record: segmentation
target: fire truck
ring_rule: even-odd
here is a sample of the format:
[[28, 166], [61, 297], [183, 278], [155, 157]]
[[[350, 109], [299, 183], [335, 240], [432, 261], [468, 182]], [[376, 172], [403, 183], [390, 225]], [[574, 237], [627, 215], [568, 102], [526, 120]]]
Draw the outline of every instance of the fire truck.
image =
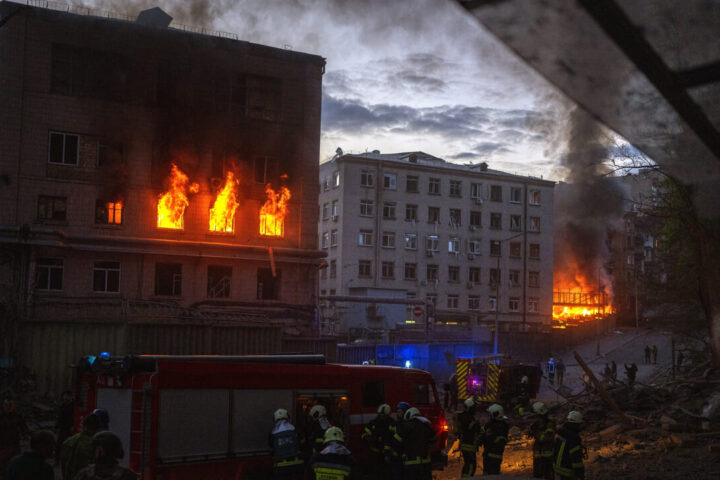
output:
[[513, 400], [518, 394], [519, 385], [523, 376], [528, 376], [528, 387], [530, 398], [535, 397], [539, 391], [540, 375], [537, 366], [519, 363], [503, 355], [486, 355], [469, 358], [458, 358], [456, 362], [456, 370], [458, 386], [458, 399], [463, 400], [474, 397], [476, 403], [489, 405], [495, 403], [499, 403], [507, 408], [512, 406]]
[[377, 407], [382, 403], [395, 404], [405, 401], [417, 407], [432, 424], [439, 438], [432, 449], [433, 464], [440, 467], [448, 462], [442, 453], [446, 445], [448, 428], [433, 379], [428, 372], [400, 367], [327, 364], [323, 355], [213, 356], [177, 356], [137, 355], [118, 357], [106, 354], [84, 357], [76, 368], [75, 393], [78, 400], [75, 415], [75, 425], [78, 430], [84, 418], [96, 408], [105, 408], [110, 414], [110, 429], [122, 439], [126, 454], [122, 464], [134, 471], [144, 480], [229, 480], [270, 478], [272, 464], [268, 439], [273, 423], [273, 412], [279, 408], [287, 409], [300, 434], [308, 429], [310, 409], [317, 404], [325, 405], [331, 423], [342, 428], [346, 435], [348, 447], [361, 466], [370, 454], [360, 437], [365, 425], [376, 416]]

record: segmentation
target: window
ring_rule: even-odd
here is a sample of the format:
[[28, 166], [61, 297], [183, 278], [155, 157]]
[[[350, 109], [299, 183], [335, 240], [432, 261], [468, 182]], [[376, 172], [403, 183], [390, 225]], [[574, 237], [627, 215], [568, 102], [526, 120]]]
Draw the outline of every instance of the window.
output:
[[426, 277], [427, 281], [431, 281], [433, 282], [439, 279], [439, 269], [438, 265], [434, 265], [430, 264], [426, 266]]
[[39, 290], [54, 291], [59, 291], [63, 289], [63, 273], [64, 267], [62, 259], [46, 258], [38, 258], [36, 262], [36, 276], [35, 289]]
[[385, 173], [384, 175], [383, 184], [385, 189], [392, 190], [396, 190], [397, 188], [397, 175], [393, 173]]
[[359, 260], [358, 265], [358, 276], [362, 278], [367, 278], [371, 277], [372, 273], [371, 272], [371, 261], [367, 260]]
[[452, 237], [449, 239], [448, 248], [448, 252], [451, 253], [460, 253], [460, 239], [456, 237]]
[[405, 236], [405, 249], [414, 250], [418, 249], [417, 248], [417, 234], [413, 233], [406, 233]]
[[435, 403], [435, 400], [431, 386], [427, 384], [415, 384], [414, 399], [414, 405], [431, 405]]
[[428, 223], [439, 223], [440, 219], [440, 209], [439, 207], [435, 207], [429, 206], [428, 209]]
[[493, 202], [502, 202], [502, 186], [498, 185], [491, 185], [490, 190], [490, 200]]
[[458, 307], [459, 299], [458, 295], [448, 295], [447, 298], [447, 308], [450, 309], [457, 309]]
[[495, 240], [491, 240], [490, 243], [490, 256], [501, 256], [501, 241]]
[[334, 171], [332, 175], [332, 182], [333, 188], [339, 187], [340, 185], [340, 175], [339, 171]]
[[[272, 270], [268, 268], [258, 268], [257, 277], [257, 300], [280, 300], [281, 271], [276, 269], [274, 277]], [[332, 296], [333, 292], [331, 289], [330, 293]]]
[[336, 230], [332, 230], [330, 236], [330, 244], [332, 247], [336, 247], [338, 243], [338, 231]]
[[470, 226], [473, 227], [480, 228], [482, 225], [482, 216], [481, 212], [477, 211], [471, 211], [470, 214]]
[[360, 182], [361, 186], [366, 187], [373, 187], [374, 185], [374, 172], [365, 170], [364, 169], [361, 173], [361, 180]]
[[510, 286], [517, 286], [520, 284], [519, 280], [520, 274], [519, 270], [510, 270], [508, 275]]
[[273, 78], [265, 76], [250, 75], [246, 76], [247, 91], [246, 108], [248, 117], [271, 121], [279, 121], [282, 113], [282, 81], [277, 78]]
[[393, 232], [383, 232], [382, 237], [382, 247], [385, 248], [395, 248], [395, 233]]
[[44, 196], [42, 195], [38, 197], [38, 220], [62, 221], [66, 221], [67, 206], [66, 197]]
[[155, 270], [155, 295], [178, 296], [182, 295], [182, 264], [176, 263], [157, 263]]
[[373, 201], [369, 200], [361, 200], [360, 203], [360, 215], [363, 216], [369, 217], [373, 216], [373, 208], [374, 206]]
[[385, 402], [384, 391], [384, 382], [380, 381], [376, 382], [369, 382], [363, 383], [362, 390], [362, 406], [368, 408], [377, 407]]
[[490, 228], [493, 229], [501, 229], [502, 227], [502, 214], [498, 213], [491, 213], [490, 216]]
[[105, 261], [99, 261], [94, 263], [93, 276], [93, 292], [110, 293], [115, 293], [119, 292], [119, 286], [120, 266], [119, 262]]
[[436, 235], [428, 235], [426, 238], [426, 250], [433, 252], [437, 252], [439, 248], [439, 237]]
[[[275, 172], [274, 171], [275, 164], [274, 160], [269, 157], [265, 156], [256, 156], [254, 159], [254, 179], [255, 183], [264, 184], [268, 183]], [[327, 179], [324, 180], [327, 182]], [[326, 187], [327, 190], [327, 184]]]
[[417, 221], [417, 205], [406, 204], [405, 216], [405, 220], [410, 221]]
[[511, 187], [510, 190], [510, 200], [508, 200], [512, 203], [521, 203], [522, 193], [522, 192], [521, 188], [517, 187]]
[[414, 176], [408, 175], [406, 179], [406, 192], [409, 193], [418, 193], [419, 191], [419, 180], [418, 176]]
[[480, 284], [481, 274], [481, 269], [478, 267], [470, 267], [468, 272], [468, 282], [470, 282], [474, 284]]
[[509, 311], [514, 312], [518, 312], [519, 310], [519, 298], [517, 297], [510, 297], [508, 301], [508, 307]]
[[538, 244], [532, 243], [530, 244], [529, 245], [529, 258], [534, 259], [540, 259], [540, 245]]
[[323, 220], [327, 220], [329, 217], [330, 208], [330, 204], [328, 203], [324, 203], [322, 206], [322, 218]]
[[329, 182], [327, 177], [323, 177], [321, 185], [322, 190], [324, 191], [328, 191], [330, 187], [329, 186]]
[[488, 310], [492, 312], [497, 311], [497, 298], [494, 296], [490, 296], [488, 299]]
[[394, 220], [396, 215], [396, 203], [392, 202], [387, 202], [383, 203], [383, 219], [390, 220]]
[[528, 203], [532, 205], [540, 205], [541, 201], [540, 190], [531, 190], [527, 193], [529, 194]]
[[538, 287], [539, 285], [539, 272], [535, 271], [529, 271], [528, 274], [528, 285], [531, 287]]
[[434, 307], [437, 303], [437, 294], [431, 293], [427, 293], [426, 296], [426, 302], [430, 305]]
[[372, 246], [372, 242], [373, 232], [370, 230], [361, 230], [359, 234], [359, 236], [358, 245], [363, 246]]
[[477, 200], [482, 200], [482, 184], [478, 183], [471, 183], [471, 187], [470, 192], [471, 194], [471, 198]]
[[331, 215], [333, 219], [334, 219], [338, 218], [339, 214], [339, 210], [338, 201], [333, 201], [331, 205]]
[[415, 280], [417, 277], [417, 264], [415, 263], [405, 263], [404, 268], [404, 278], [407, 280]]
[[530, 297], [528, 300], [528, 311], [532, 313], [536, 313], [540, 310], [538, 308], [539, 300], [539, 299], [535, 297]]
[[329, 236], [328, 232], [324, 232], [322, 233], [321, 242], [321, 248], [323, 249], [327, 249], [329, 245]]
[[510, 215], [510, 230], [513, 231], [520, 231], [521, 229], [521, 216], [519, 215]]
[[461, 210], [459, 209], [452, 209], [452, 207], [449, 211], [450, 215], [450, 224], [456, 226], [460, 226], [461, 224]]
[[111, 202], [106, 202], [102, 200], [96, 200], [95, 221], [98, 224], [109, 224], [120, 225], [122, 222], [122, 211], [123, 205], [121, 201]]
[[459, 283], [460, 279], [460, 267], [458, 266], [448, 266], [448, 282], [455, 283]]
[[521, 257], [521, 243], [519, 242], [510, 242], [509, 247], [509, 253], [510, 257], [517, 258]]
[[494, 287], [499, 285], [501, 279], [500, 270], [495, 268], [491, 268], [490, 270], [489, 268], [489, 281], [490, 285]]
[[481, 241], [477, 239], [473, 239], [468, 242], [468, 252], [472, 254], [478, 255], [481, 254]]
[[449, 196], [454, 197], [461, 197], [461, 181], [454, 180], [450, 180], [449, 185]]
[[232, 267], [226, 266], [220, 266], [208, 265], [207, 294], [208, 298], [229, 298], [231, 289]]
[[[240, 116], [246, 114], [247, 106], [247, 77], [233, 72], [216, 69], [213, 79], [214, 101], [213, 106], [215, 112], [231, 112]], [[177, 103], [177, 83], [179, 72], [166, 64], [161, 67], [157, 90], [158, 102], [161, 106], [168, 106], [172, 103]]]
[[394, 278], [394, 262], [382, 262], [381, 267], [381, 274], [383, 278], [390, 279]]
[[52, 49], [51, 72], [51, 92], [63, 95], [98, 98], [113, 100], [121, 100], [127, 83], [128, 71], [126, 59], [117, 53], [92, 49], [59, 44], [53, 44]]
[[428, 192], [429, 194], [438, 195], [440, 194], [440, 179], [438, 178], [430, 178], [429, 181], [428, 188]]
[[329, 261], [329, 277], [332, 278], [336, 278], [337, 274], [337, 260], [334, 259]]
[[327, 264], [324, 264], [320, 270], [320, 278], [324, 280], [327, 279], [327, 272], [328, 268]]
[[62, 165], [78, 165], [79, 161], [79, 135], [55, 132], [50, 132], [49, 153], [48, 163]]
[[529, 231], [535, 232], [539, 232], [540, 230], [540, 217], [530, 217], [529, 227]]
[[479, 310], [480, 308], [480, 298], [481, 297], [472, 295], [468, 297], [468, 310]]

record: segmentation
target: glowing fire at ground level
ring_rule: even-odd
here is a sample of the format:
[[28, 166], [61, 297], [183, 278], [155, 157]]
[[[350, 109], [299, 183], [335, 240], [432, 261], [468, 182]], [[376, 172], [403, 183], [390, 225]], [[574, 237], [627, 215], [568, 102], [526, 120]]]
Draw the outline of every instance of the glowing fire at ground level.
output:
[[554, 328], [565, 328], [568, 326], [574, 326], [601, 318], [612, 313], [612, 307], [609, 303], [608, 296], [605, 292], [582, 292], [578, 290], [571, 291], [553, 291], [553, 312]]

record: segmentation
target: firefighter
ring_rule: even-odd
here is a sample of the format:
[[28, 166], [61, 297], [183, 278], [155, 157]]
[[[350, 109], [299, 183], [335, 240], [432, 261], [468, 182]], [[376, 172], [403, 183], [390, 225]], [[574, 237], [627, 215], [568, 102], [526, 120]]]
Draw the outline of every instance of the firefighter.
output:
[[371, 452], [371, 470], [375, 478], [382, 479], [389, 479], [393, 478], [390, 471], [391, 463], [396, 453], [393, 447], [392, 442], [393, 437], [396, 430], [393, 426], [393, 421], [391, 417], [391, 407], [387, 404], [381, 404], [377, 410], [377, 417], [368, 423], [365, 427], [361, 437], [368, 446]]
[[99, 431], [101, 424], [100, 420], [96, 414], [89, 414], [83, 421], [83, 430], [64, 441], [61, 448], [60, 457], [61, 468], [64, 480], [73, 480], [76, 474], [81, 470], [92, 463], [94, 459], [94, 448], [92, 444], [93, 437]]
[[110, 417], [108, 411], [103, 408], [95, 408], [92, 413], [98, 417], [100, 421], [100, 426], [99, 430], [109, 430]]
[[533, 450], [533, 477], [552, 480], [554, 478], [552, 465], [553, 461], [553, 452], [554, 446], [555, 428], [548, 416], [548, 410], [543, 402], [535, 402], [532, 406], [533, 411], [537, 417], [535, 421], [530, 427], [530, 436], [534, 439]]
[[53, 468], [45, 460], [52, 457], [55, 449], [56, 441], [55, 435], [50, 430], [40, 430], [33, 433], [30, 440], [30, 450], [14, 457], [9, 463], [5, 469], [3, 478], [6, 480], [54, 480], [55, 476]]
[[0, 413], [0, 473], [14, 456], [21, 454], [21, 450], [20, 446], [21, 440], [27, 436], [29, 431], [26, 423], [24, 419], [16, 410], [15, 400], [9, 398], [3, 399], [2, 410]]
[[487, 410], [490, 415], [490, 421], [484, 426], [483, 441], [484, 450], [483, 453], [483, 475], [500, 474], [500, 469], [505, 446], [508, 441], [508, 437], [509, 427], [505, 421], [507, 418], [504, 414], [503, 406], [497, 404], [493, 404]]
[[344, 443], [344, 434], [340, 428], [331, 426], [324, 432], [324, 444], [322, 450], [311, 458], [308, 465], [309, 478], [313, 480], [347, 480], [355, 478], [354, 471], [354, 460], [350, 452], [346, 447]]
[[521, 380], [517, 386], [517, 395], [515, 407], [515, 411], [520, 415], [524, 413], [526, 408], [529, 403], [530, 399], [530, 389], [529, 380], [527, 376], [522, 376]]
[[583, 461], [585, 453], [579, 434], [582, 427], [583, 420], [581, 412], [575, 411], [570, 411], [567, 417], [567, 420], [555, 435], [553, 457], [553, 465], [554, 471], [558, 479], [565, 480], [583, 480], [585, 476]]
[[137, 480], [137, 476], [131, 471], [119, 465], [119, 460], [123, 458], [124, 454], [121, 440], [117, 435], [109, 431], [102, 431], [95, 434], [92, 439], [92, 444], [95, 450], [95, 458], [94, 463], [81, 470], [72, 480], [104, 480], [108, 479], [117, 480]]
[[460, 450], [462, 454], [463, 460], [462, 477], [472, 477], [475, 473], [477, 465], [477, 460], [478, 440], [480, 436], [482, 426], [476, 417], [477, 408], [474, 400], [471, 398], [464, 401], [465, 410], [458, 415], [458, 426], [457, 430], [458, 434]]
[[402, 452], [402, 480], [432, 480], [432, 466], [429, 451], [436, 439], [436, 435], [428, 419], [421, 416], [418, 408], [412, 407], [405, 412], [403, 421], [394, 437], [398, 451]]
[[317, 454], [322, 448], [324, 443], [325, 431], [332, 426], [327, 417], [327, 411], [325, 406], [319, 404], [312, 407], [310, 411], [311, 423], [309, 430], [307, 441], [311, 448], [312, 454]]
[[269, 443], [273, 456], [273, 479], [302, 480], [303, 476], [304, 468], [298, 436], [294, 426], [290, 421], [287, 409], [279, 408], [274, 413], [274, 423], [273, 428], [269, 436]]
[[402, 401], [397, 404], [396, 411], [391, 416], [392, 422], [390, 426], [390, 431], [392, 435], [391, 444], [389, 449], [390, 455], [390, 464], [391, 478], [402, 478], [402, 468], [403, 470], [400, 446], [396, 439], [405, 414], [411, 407], [409, 403]]

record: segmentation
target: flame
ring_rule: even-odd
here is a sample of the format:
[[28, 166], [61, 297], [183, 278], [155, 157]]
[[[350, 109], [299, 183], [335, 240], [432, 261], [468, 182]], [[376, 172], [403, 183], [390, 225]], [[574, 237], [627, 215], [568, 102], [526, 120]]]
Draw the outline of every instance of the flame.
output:
[[280, 193], [276, 192], [268, 183], [266, 189], [267, 200], [260, 210], [260, 234], [265, 236], [284, 237], [284, 219], [288, 212], [288, 208], [287, 204], [291, 197], [290, 190], [284, 186], [280, 188]]
[[184, 226], [183, 218], [185, 210], [189, 203], [187, 193], [197, 193], [199, 189], [198, 183], [190, 183], [188, 176], [179, 169], [175, 164], [171, 164], [170, 186], [170, 190], [160, 196], [157, 208], [157, 228], [182, 229]]
[[226, 178], [225, 184], [222, 189], [218, 194], [210, 211], [209, 226], [210, 231], [217, 232], [228, 232], [232, 233], [234, 228], [234, 218], [235, 212], [239, 204], [236, 199], [235, 187], [237, 183], [232, 172], [228, 172]]

